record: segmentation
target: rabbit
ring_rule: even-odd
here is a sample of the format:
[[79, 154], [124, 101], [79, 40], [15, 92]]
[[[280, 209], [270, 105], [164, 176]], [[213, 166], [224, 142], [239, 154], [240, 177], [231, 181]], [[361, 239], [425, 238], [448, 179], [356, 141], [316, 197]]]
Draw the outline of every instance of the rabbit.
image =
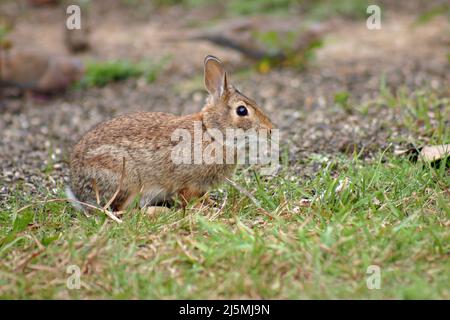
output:
[[176, 129], [185, 129], [192, 134], [196, 122], [201, 124], [202, 134], [207, 135], [212, 128], [224, 133], [227, 128], [265, 130], [270, 133], [274, 126], [270, 119], [254, 101], [241, 93], [227, 82], [227, 76], [222, 62], [211, 54], [204, 58], [204, 83], [209, 95], [203, 108], [200, 112], [183, 116], [178, 116], [160, 112], [141, 112], [123, 115], [99, 124], [86, 134], [81, 139], [74, 147], [70, 159], [70, 187], [67, 192], [69, 198], [92, 204], [100, 201], [104, 204], [112, 201], [109, 208], [113, 211], [122, 211], [138, 203], [134, 199], [140, 198], [139, 206], [143, 208], [150, 206], [172, 204], [175, 198], [179, 198], [184, 208], [191, 200], [203, 197], [212, 188], [233, 175], [237, 164], [194, 164], [175, 164], [171, 157], [174, 144], [170, 136]]
[[0, 85], [7, 87], [15, 87], [24, 90], [28, 90], [32, 92], [46, 94], [54, 94], [65, 90], [71, 85], [83, 77], [85, 71], [84, 66], [81, 60], [75, 58], [63, 56], [57, 56], [34, 50], [11, 50], [4, 53], [0, 52]]

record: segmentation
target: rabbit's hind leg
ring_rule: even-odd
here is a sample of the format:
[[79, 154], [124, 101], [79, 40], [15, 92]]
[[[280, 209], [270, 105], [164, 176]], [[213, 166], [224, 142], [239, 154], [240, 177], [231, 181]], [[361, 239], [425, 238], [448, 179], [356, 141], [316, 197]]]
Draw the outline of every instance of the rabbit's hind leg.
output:
[[100, 208], [107, 206], [113, 211], [118, 211], [128, 206], [132, 202], [134, 192], [127, 178], [123, 179], [118, 175], [109, 170], [97, 170], [85, 169], [79, 171], [72, 176], [72, 191], [79, 200], [96, 206]]

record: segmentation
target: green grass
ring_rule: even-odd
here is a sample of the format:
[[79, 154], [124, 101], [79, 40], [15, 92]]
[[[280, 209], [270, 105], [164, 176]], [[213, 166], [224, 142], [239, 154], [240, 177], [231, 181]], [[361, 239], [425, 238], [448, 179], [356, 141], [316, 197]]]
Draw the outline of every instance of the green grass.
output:
[[[368, 164], [356, 159], [332, 161], [313, 181], [300, 181], [288, 172], [258, 185], [253, 181], [245, 187], [252, 191], [275, 218], [271, 219], [260, 213], [252, 203], [230, 187], [223, 190], [228, 196], [222, 211], [217, 208], [202, 212], [188, 210], [185, 216], [181, 211], [151, 218], [142, 213], [128, 214], [120, 226], [100, 215], [90, 218], [75, 212], [66, 203], [46, 203], [15, 214], [15, 210], [0, 212], [0, 253], [0, 298], [320, 298], [449, 298], [448, 252], [449, 246], [448, 218], [450, 213], [448, 198], [449, 179], [445, 169], [436, 169], [380, 154], [379, 160]], [[380, 291], [366, 288], [366, 270], [369, 265], [380, 265], [382, 279]], [[80, 276], [83, 284], [81, 290], [67, 290], [68, 265], [78, 265], [84, 273]], [[300, 198], [315, 199], [311, 207], [300, 207]], [[349, 181], [346, 188], [336, 193], [336, 185], [345, 178]], [[244, 178], [252, 175], [242, 172], [239, 181], [245, 185]], [[24, 204], [19, 202], [14, 209]]]
[[[118, 299], [141, 298], [329, 298], [450, 299], [449, 225], [450, 207], [449, 199], [450, 179], [448, 166], [434, 167], [426, 163], [413, 163], [405, 157], [396, 156], [388, 149], [379, 151], [371, 161], [342, 154], [327, 159], [318, 154], [302, 160], [303, 165], [320, 162], [321, 168], [313, 179], [301, 179], [287, 163], [277, 177], [260, 177], [252, 167], [240, 170], [234, 179], [258, 199], [263, 207], [272, 217], [265, 214], [242, 193], [227, 184], [215, 191], [217, 207], [201, 211], [191, 208], [185, 211], [173, 209], [168, 213], [150, 217], [142, 212], [126, 213], [122, 224], [118, 224], [99, 213], [90, 219], [63, 202], [35, 203], [35, 197], [19, 191], [0, 210], [0, 298], [111, 298]], [[389, 96], [386, 91], [371, 107], [390, 109], [399, 114], [397, 125], [406, 127], [419, 145], [423, 135], [436, 143], [449, 142], [448, 131], [436, 129], [448, 118], [432, 118], [430, 131], [425, 121], [408, 123], [406, 106], [412, 110], [411, 119], [420, 120], [426, 116], [420, 111], [424, 104], [430, 107], [428, 117], [440, 109], [443, 114], [450, 111], [448, 100], [440, 99], [425, 90], [408, 94], [398, 92]], [[367, 289], [367, 268], [373, 264], [381, 269], [381, 289]], [[73, 264], [81, 269], [81, 289], [69, 290], [66, 285], [69, 275], [66, 269]], [[309, 199], [310, 205], [302, 206], [302, 199]], [[19, 212], [19, 208], [34, 203], [31, 207]]]
[[288, 0], [255, 0], [241, 1], [233, 0], [228, 3], [228, 11], [233, 14], [242, 15], [251, 15], [257, 13], [269, 13], [274, 14], [281, 13], [285, 13], [289, 12], [289, 9], [296, 5], [296, 1]]
[[208, 5], [221, 6], [224, 8], [226, 14], [231, 15], [249, 15], [259, 13], [272, 13], [270, 14], [286, 13], [289, 9], [298, 4], [298, 1], [288, 0], [246, 0], [248, 1], [230, 0], [225, 3], [221, 3], [215, 0], [157, 0], [153, 2], [158, 6], [164, 6], [181, 5], [190, 8]]
[[[224, 14], [230, 16], [241, 16], [259, 14], [284, 15], [298, 12], [305, 13], [309, 18], [313, 19], [322, 20], [337, 16], [352, 18], [365, 18], [367, 6], [371, 4], [368, 0], [341, 0], [339, 1], [329, 0], [248, 0], [244, 1], [240, 0], [230, 0], [225, 3], [221, 3], [215, 0], [157, 0], [153, 2], [157, 6], [167, 6], [180, 5], [191, 8], [208, 5], [215, 6], [222, 6]], [[128, 1], [136, 4], [141, 1]]]
[[399, 117], [397, 122], [388, 126], [393, 125], [401, 129], [405, 129], [411, 132], [412, 136], [405, 140], [395, 142], [406, 142], [418, 145], [431, 144], [446, 144], [450, 143], [450, 135], [448, 123], [448, 119], [450, 119], [450, 100], [448, 96], [443, 97], [426, 89], [412, 92], [403, 87], [399, 89], [393, 94], [386, 86], [382, 79], [379, 97], [367, 105], [368, 108], [382, 108], [387, 107]]
[[[322, 47], [323, 43], [322, 39], [315, 39], [306, 44], [304, 48], [301, 49], [295, 48], [295, 43], [302, 31], [298, 30], [296, 31], [291, 31], [283, 34], [275, 31], [261, 32], [255, 32], [254, 37], [263, 44], [268, 55], [256, 63], [256, 68], [259, 72], [266, 73], [275, 68], [280, 67], [288, 67], [300, 70], [304, 69], [314, 58], [316, 50]], [[269, 55], [274, 53], [283, 54], [285, 58], [276, 57], [272, 57]]]
[[6, 23], [0, 19], [0, 50], [7, 49], [11, 46], [11, 43], [9, 39], [8, 38], [8, 34], [9, 34], [11, 30], [11, 26]]
[[133, 63], [129, 61], [122, 60], [99, 62], [91, 62], [87, 64], [84, 78], [80, 81], [79, 85], [83, 87], [91, 87], [95, 86], [100, 87], [107, 85], [109, 83], [125, 80], [131, 78], [144, 77], [149, 84], [155, 81], [157, 77], [167, 63], [170, 58], [166, 57], [157, 62], [152, 63], [148, 62]]
[[359, 19], [363, 19], [368, 16], [366, 12], [368, 6], [371, 4], [377, 4], [366, 0], [343, 0], [339, 1], [327, 0], [320, 0], [318, 1], [299, 1], [302, 5], [303, 9], [312, 20], [324, 20], [335, 17], [339, 17]]
[[420, 14], [420, 15], [416, 20], [416, 25], [420, 25], [425, 24], [429, 22], [438, 16], [447, 15], [448, 19], [450, 19], [450, 4], [442, 4], [438, 5], [435, 5], [431, 7], [431, 8]]
[[335, 104], [336, 104], [344, 110], [350, 113], [351, 111], [351, 107], [349, 103], [350, 95], [350, 93], [346, 91], [339, 91], [341, 92], [336, 92], [334, 96], [334, 100]]

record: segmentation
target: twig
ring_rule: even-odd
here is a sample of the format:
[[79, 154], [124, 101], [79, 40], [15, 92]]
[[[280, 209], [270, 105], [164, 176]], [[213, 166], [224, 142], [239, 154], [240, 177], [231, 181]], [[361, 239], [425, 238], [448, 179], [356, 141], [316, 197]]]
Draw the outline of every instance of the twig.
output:
[[41, 203], [60, 202], [74, 202], [85, 206], [92, 209], [98, 210], [104, 213], [113, 220], [119, 223], [122, 223], [122, 220], [118, 218], [111, 212], [107, 210], [78, 200], [65, 198], [57, 198], [55, 199], [46, 200], [42, 201], [38, 201], [32, 204], [23, 207], [18, 210], [17, 213], [18, 213], [37, 204], [37, 203]]
[[177, 237], [176, 241], [179, 246], [185, 255], [192, 261], [199, 262], [201, 263], [200, 259], [196, 257], [191, 253], [188, 250], [181, 242], [179, 237]]
[[23, 271], [30, 261], [31, 261], [38, 256], [42, 254], [45, 250], [46, 249], [38, 249], [38, 250], [31, 254], [21, 262], [18, 265], [15, 269], [16, 272], [21, 271]]
[[96, 197], [97, 205], [100, 206], [100, 199], [98, 187], [95, 179], [92, 179], [92, 185], [95, 192]]
[[122, 171], [117, 190], [115, 192], [112, 197], [103, 208], [103, 210], [106, 210], [112, 203], [116, 198], [120, 191], [122, 187], [124, 177], [125, 173], [125, 157], [123, 157], [122, 166]]

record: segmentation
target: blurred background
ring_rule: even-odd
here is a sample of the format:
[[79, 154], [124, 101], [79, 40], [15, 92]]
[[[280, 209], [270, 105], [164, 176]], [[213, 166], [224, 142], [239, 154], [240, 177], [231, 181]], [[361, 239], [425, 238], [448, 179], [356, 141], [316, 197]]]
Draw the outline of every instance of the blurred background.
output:
[[[368, 158], [391, 143], [401, 146], [413, 143], [429, 143], [438, 138], [429, 129], [417, 110], [402, 111], [400, 98], [427, 93], [424, 102], [442, 108], [441, 98], [450, 96], [450, 55], [449, 2], [436, 0], [401, 0], [397, 1], [331, 0], [240, 0], [223, 1], [201, 0], [120, 0], [92, 1], [24, 0], [14, 1], [0, 0], [0, 67], [1, 83], [0, 122], [0, 152], [1, 170], [0, 197], [5, 200], [17, 186], [33, 193], [43, 189], [55, 193], [67, 177], [67, 160], [71, 146], [93, 125], [116, 115], [141, 110], [184, 114], [199, 111], [206, 95], [203, 85], [202, 65], [205, 54], [212, 54], [222, 59], [226, 65], [230, 81], [245, 94], [255, 99], [270, 115], [281, 130], [288, 165], [298, 174], [311, 177], [320, 166], [302, 163], [302, 159], [316, 159], [319, 164], [331, 156], [358, 152]], [[81, 30], [68, 30], [66, 9], [71, 3], [81, 7]], [[381, 9], [381, 30], [368, 30], [366, 23], [369, 15], [366, 11], [369, 4], [377, 4]], [[410, 122], [398, 121], [399, 117], [411, 117]]]

